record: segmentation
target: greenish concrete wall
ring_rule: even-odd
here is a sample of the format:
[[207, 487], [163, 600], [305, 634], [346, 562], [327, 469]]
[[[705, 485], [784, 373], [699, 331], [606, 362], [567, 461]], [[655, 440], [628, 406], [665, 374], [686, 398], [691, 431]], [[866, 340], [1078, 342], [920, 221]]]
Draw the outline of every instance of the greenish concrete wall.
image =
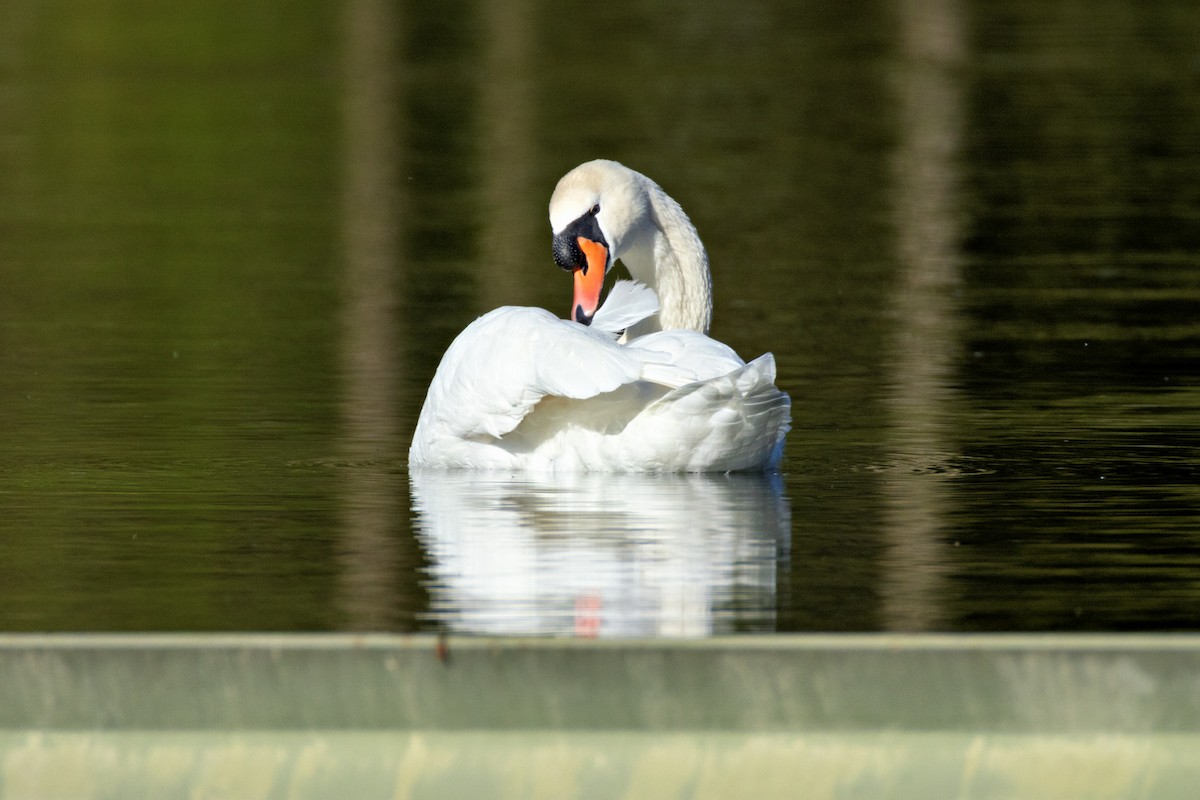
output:
[[0, 637], [0, 797], [629, 797], [963, 797], [1193, 797], [1200, 782], [1200, 637], [812, 636], [673, 641], [507, 640], [372, 636], [18, 636]]

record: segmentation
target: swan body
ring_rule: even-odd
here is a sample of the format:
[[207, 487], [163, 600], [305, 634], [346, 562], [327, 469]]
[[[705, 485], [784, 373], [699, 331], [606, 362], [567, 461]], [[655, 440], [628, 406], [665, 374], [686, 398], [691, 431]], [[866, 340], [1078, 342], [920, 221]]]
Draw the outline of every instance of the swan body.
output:
[[[711, 316], [711, 289], [706, 255], [694, 228], [680, 207], [647, 178], [613, 161], [595, 161], [579, 166], [560, 181], [550, 205], [556, 261], [576, 275], [572, 320], [559, 319], [544, 309], [508, 306], [491, 311], [467, 326], [448, 348], [435, 374], [419, 418], [409, 457], [410, 467], [631, 472], [719, 472], [776, 468], [790, 420], [790, 398], [776, 387], [774, 358], [768, 353], [746, 364], [727, 346], [705, 335]], [[597, 303], [603, 277], [619, 257], [640, 283], [618, 282], [602, 306]]]

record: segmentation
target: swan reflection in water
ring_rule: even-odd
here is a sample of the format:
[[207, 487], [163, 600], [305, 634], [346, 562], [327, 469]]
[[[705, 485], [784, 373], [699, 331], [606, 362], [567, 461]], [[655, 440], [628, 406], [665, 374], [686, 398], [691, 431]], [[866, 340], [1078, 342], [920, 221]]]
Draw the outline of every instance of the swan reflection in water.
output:
[[462, 633], [601, 636], [700, 636], [737, 631], [774, 630], [777, 570], [789, 547], [790, 509], [777, 475], [628, 475], [593, 473], [545, 474], [415, 470], [410, 475], [416, 528], [430, 561], [430, 613], [434, 622], [449, 630]]

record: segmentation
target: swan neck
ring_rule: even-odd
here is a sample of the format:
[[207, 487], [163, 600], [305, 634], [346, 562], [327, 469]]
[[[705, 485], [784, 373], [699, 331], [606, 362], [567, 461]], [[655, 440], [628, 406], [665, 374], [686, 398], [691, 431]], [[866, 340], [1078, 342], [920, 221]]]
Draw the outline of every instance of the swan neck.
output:
[[711, 323], [712, 307], [711, 277], [706, 252], [695, 228], [681, 207], [656, 184], [646, 179], [648, 184], [649, 210], [651, 218], [650, 235], [625, 263], [634, 277], [649, 284], [659, 296], [660, 306], [657, 325], [662, 329], [686, 329], [707, 332]]

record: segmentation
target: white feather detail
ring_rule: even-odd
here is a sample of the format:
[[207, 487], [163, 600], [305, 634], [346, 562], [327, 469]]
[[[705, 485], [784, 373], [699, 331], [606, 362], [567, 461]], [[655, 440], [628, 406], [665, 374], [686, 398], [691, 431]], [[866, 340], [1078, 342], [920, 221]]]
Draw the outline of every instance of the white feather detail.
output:
[[658, 312], [659, 308], [659, 301], [656, 293], [646, 285], [634, 281], [620, 280], [613, 286], [604, 302], [594, 315], [590, 325], [594, 329], [617, 334]]

